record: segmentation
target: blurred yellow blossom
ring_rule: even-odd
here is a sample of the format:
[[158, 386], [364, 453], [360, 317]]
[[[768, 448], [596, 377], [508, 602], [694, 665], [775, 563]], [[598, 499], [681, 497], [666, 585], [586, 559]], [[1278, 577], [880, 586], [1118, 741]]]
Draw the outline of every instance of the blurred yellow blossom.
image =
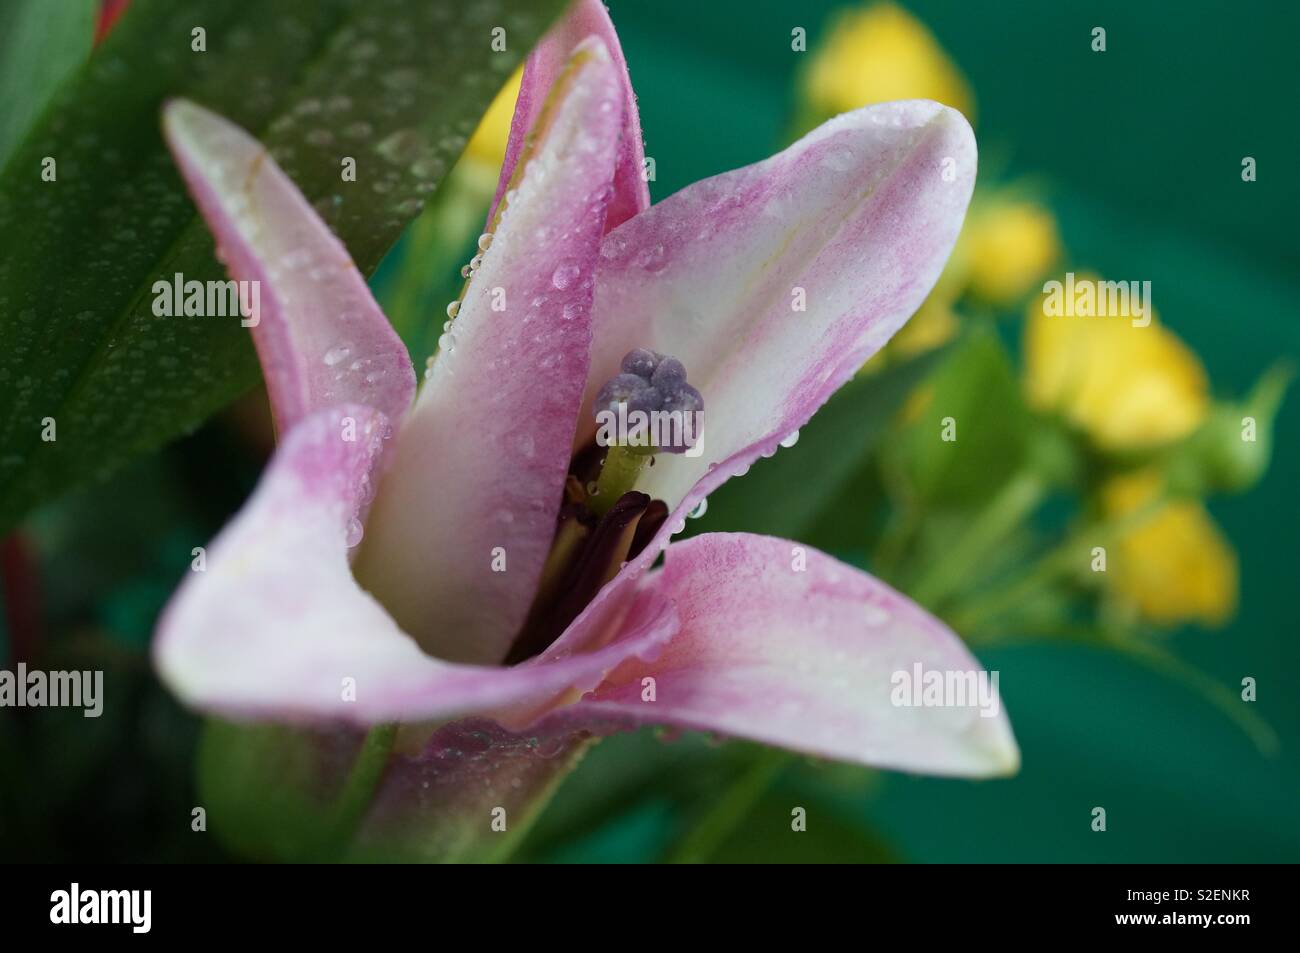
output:
[[924, 24], [894, 3], [878, 2], [864, 8], [848, 8], [837, 13], [827, 28], [826, 39], [812, 55], [808, 70], [802, 75], [802, 93], [807, 107], [821, 116], [836, 115], [871, 103], [916, 98], [932, 99], [953, 107], [973, 119], [974, 100], [965, 79]]
[[1055, 219], [1050, 210], [1032, 201], [996, 198], [972, 208], [962, 235], [969, 263], [971, 289], [984, 300], [997, 304], [1007, 304], [1019, 301], [1056, 262], [1061, 252]]
[[523, 67], [519, 67], [495, 97], [466, 146], [465, 157], [473, 161], [499, 170], [504, 157], [514, 110], [520, 87]]
[[[1190, 434], [1204, 419], [1208, 406], [1208, 381], [1199, 359], [1179, 338], [1159, 324], [1153, 313], [1149, 325], [1138, 327], [1129, 318], [1113, 316], [1054, 316], [1045, 312], [1046, 296], [1039, 295], [1029, 305], [1024, 340], [1025, 388], [1028, 401], [1039, 409], [1057, 412], [1089, 435], [1102, 449], [1122, 451], [1173, 442]], [[1096, 281], [1093, 276], [1081, 275], [1077, 281]]]
[[[1201, 503], [1193, 499], [1175, 499], [1157, 506], [1153, 513], [1119, 538], [1114, 546], [1106, 574], [1107, 582], [1146, 618], [1164, 626], [1193, 620], [1209, 625], [1221, 625], [1235, 612], [1238, 590], [1238, 570], [1235, 552]], [[1163, 477], [1157, 472], [1148, 470], [1113, 478], [1102, 489], [1102, 503], [1108, 517], [1115, 518], [1132, 514], [1153, 502], [1163, 489]]]

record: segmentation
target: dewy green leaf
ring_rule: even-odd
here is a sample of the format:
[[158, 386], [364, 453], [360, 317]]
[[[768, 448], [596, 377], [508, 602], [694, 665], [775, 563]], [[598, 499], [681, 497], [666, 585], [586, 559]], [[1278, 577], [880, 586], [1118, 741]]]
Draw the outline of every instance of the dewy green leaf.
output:
[[52, 3], [47, 0], [8, 0], [0, 6], [0, 104], [0, 169], [27, 128], [34, 122], [62, 82], [89, 55], [94, 31], [95, 0], [64, 0]]
[[[369, 274], [437, 186], [496, 92], [563, 5], [561, 0], [323, 0], [317, 3], [137, 0], [83, 70], [64, 85], [0, 174], [0, 444], [0, 528], [11, 525], [36, 503], [89, 479], [105, 476], [124, 462], [192, 428], [257, 380], [257, 367], [246, 328], [234, 317], [161, 317], [153, 313], [155, 281], [224, 279], [207, 229], [199, 222], [161, 140], [158, 111], [165, 98], [183, 95], [236, 121], [260, 139], [346, 245], [360, 269]], [[355, 182], [343, 177], [347, 159], [355, 160]]]

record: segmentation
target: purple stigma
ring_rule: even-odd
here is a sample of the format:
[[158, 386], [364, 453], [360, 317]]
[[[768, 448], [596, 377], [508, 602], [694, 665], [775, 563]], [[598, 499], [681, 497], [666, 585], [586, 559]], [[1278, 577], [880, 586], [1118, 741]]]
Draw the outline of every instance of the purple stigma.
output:
[[[703, 410], [703, 397], [696, 388], [687, 383], [687, 371], [680, 360], [645, 348], [635, 348], [626, 354], [621, 363], [621, 371], [602, 386], [596, 397], [594, 407], [598, 420], [605, 411], [617, 416], [621, 405], [625, 405], [626, 416], [638, 411], [649, 415], [661, 410], [665, 415], [659, 422], [659, 429], [655, 430], [655, 421], [650, 421], [651, 433], [658, 436], [654, 450], [682, 454], [699, 440], [700, 432], [700, 416]], [[636, 434], [622, 436], [616, 443], [638, 443], [640, 439]]]

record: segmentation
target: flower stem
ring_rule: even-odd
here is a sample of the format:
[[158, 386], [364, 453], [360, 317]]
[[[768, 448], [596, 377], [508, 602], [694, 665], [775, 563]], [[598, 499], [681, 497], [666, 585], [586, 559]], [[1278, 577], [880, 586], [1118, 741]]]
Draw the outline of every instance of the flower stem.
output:
[[978, 565], [982, 556], [989, 548], [998, 544], [1038, 506], [1046, 494], [1047, 484], [1035, 471], [1025, 470], [1013, 477], [976, 517], [938, 561], [910, 589], [910, 595], [918, 602], [932, 609], [952, 594], [965, 581]]
[[973, 632], [982, 623], [1019, 604], [1041, 589], [1078, 569], [1080, 552], [1096, 546], [1109, 546], [1132, 529], [1147, 521], [1164, 505], [1166, 499], [1162, 494], [1129, 513], [1112, 520], [1096, 523], [1075, 532], [1032, 564], [1029, 569], [1006, 585], [971, 600], [949, 616], [955, 631], [965, 633]]
[[764, 749], [749, 766], [723, 793], [713, 806], [687, 833], [666, 859], [671, 863], [699, 863], [707, 861], [745, 818], [792, 759], [787, 752], [775, 749]]
[[1232, 691], [1201, 670], [1156, 645], [1139, 642], [1114, 643], [1125, 655], [1186, 686], [1224, 713], [1251, 741], [1264, 757], [1275, 757], [1280, 745], [1276, 732], [1268, 722], [1258, 715]]
[[345, 852], [349, 841], [362, 820], [376, 790], [394, 743], [399, 726], [395, 724], [381, 724], [370, 729], [357, 754], [335, 805], [332, 833], [327, 849], [339, 853]]
[[596, 493], [588, 498], [588, 508], [598, 517], [604, 516], [623, 495], [632, 489], [641, 470], [652, 456], [641, 449], [612, 444], [608, 449], [596, 485]]

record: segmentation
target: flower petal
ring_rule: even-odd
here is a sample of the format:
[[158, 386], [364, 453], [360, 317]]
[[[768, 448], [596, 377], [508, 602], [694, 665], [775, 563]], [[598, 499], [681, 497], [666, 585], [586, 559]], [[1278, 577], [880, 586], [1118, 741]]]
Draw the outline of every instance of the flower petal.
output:
[[[599, 726], [662, 724], [746, 738], [819, 756], [914, 772], [969, 776], [1002, 775], [1016, 770], [1020, 757], [1001, 703], [986, 706], [918, 707], [894, 704], [896, 672], [911, 674], [918, 663], [927, 672], [975, 673], [982, 669], [956, 636], [911, 601], [865, 573], [791, 541], [745, 534], [706, 534], [669, 547], [664, 570], [646, 581], [655, 598], [674, 602], [682, 627], [653, 664], [625, 664], [591, 696], [552, 717]], [[654, 701], [647, 699], [646, 677], [654, 678]]]
[[595, 430], [590, 409], [598, 388], [616, 372], [622, 356], [633, 347], [647, 347], [682, 359], [706, 406], [702, 454], [661, 454], [635, 487], [667, 503], [672, 513], [655, 539], [596, 599], [596, 603], [650, 565], [691, 510], [715, 488], [759, 458], [775, 452], [918, 308], [936, 281], [959, 233], [976, 174], [976, 147], [969, 125], [957, 111], [924, 100], [870, 106], [834, 119], [769, 160], [689, 186], [613, 231], [603, 241], [594, 302], [592, 365], [577, 444], [589, 442]]
[[286, 434], [252, 499], [209, 549], [204, 569], [187, 577], [163, 615], [153, 649], [160, 676], [182, 700], [200, 709], [238, 717], [314, 721], [333, 719], [360, 724], [441, 719], [514, 705], [541, 704], [560, 693], [589, 690], [630, 654], [651, 657], [677, 627], [670, 605], [646, 606], [626, 619], [617, 638], [591, 654], [562, 657], [554, 652], [510, 669], [449, 664], [424, 655], [376, 601], [356, 584], [348, 566], [348, 550], [360, 529], [360, 517], [389, 429], [386, 417], [367, 407], [347, 405], [314, 413]]
[[702, 456], [674, 455], [646, 473], [645, 492], [674, 506], [714, 463], [736, 466], [752, 461], [766, 442], [774, 443], [798, 427], [913, 315], [938, 277], [959, 232], [976, 176], [976, 149], [970, 128], [960, 113], [926, 100], [873, 106], [838, 117], [767, 161], [702, 181], [661, 202], [605, 238], [597, 279], [592, 372], [587, 392], [589, 401], [631, 347], [648, 347], [680, 358], [706, 401], [705, 450]]
[[407, 351], [374, 300], [364, 280], [345, 249], [259, 143], [240, 128], [190, 101], [170, 101], [162, 113], [165, 136], [185, 180], [216, 239], [219, 253], [236, 281], [257, 282], [261, 308], [245, 321], [252, 331], [279, 431], [286, 431], [306, 414], [322, 407], [348, 402], [373, 406], [396, 422], [409, 407], [414, 393], [414, 374]]
[[527, 59], [514, 113], [500, 180], [489, 221], [494, 218], [497, 206], [508, 187], [529, 133], [540, 115], [549, 91], [573, 52], [584, 39], [593, 35], [599, 37], [609, 51], [620, 81], [624, 106], [624, 126], [614, 178], [614, 194], [610, 201], [605, 228], [611, 230], [650, 206], [650, 197], [643, 170], [645, 156], [636, 100], [619, 40], [604, 4], [597, 0], [575, 0], [564, 17], [549, 30]]
[[357, 564], [358, 577], [431, 654], [461, 662], [500, 663], [527, 615], [553, 537], [589, 360], [593, 273], [622, 121], [618, 72], [598, 39], [580, 46], [542, 122], [544, 127], [476, 272], [472, 276], [444, 344], [396, 445], [396, 462], [382, 486]]

